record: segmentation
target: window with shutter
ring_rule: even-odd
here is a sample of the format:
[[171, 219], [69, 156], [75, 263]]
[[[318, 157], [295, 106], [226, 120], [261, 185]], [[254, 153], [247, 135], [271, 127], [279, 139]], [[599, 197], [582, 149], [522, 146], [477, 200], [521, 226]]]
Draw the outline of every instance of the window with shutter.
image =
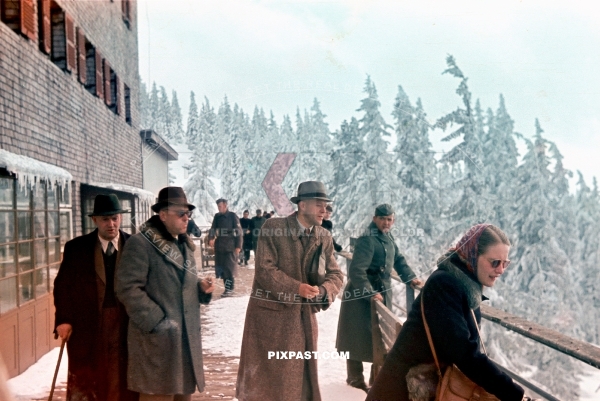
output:
[[111, 71], [109, 62], [105, 59], [103, 60], [104, 66], [104, 96], [106, 105], [110, 107], [112, 104], [112, 97], [110, 81], [111, 81]]
[[57, 66], [63, 70], [66, 70], [67, 66], [66, 57], [66, 45], [65, 22], [65, 14], [58, 4], [51, 0], [50, 9], [51, 39], [51, 59]]
[[94, 46], [86, 39], [85, 41], [86, 59], [86, 80], [85, 87], [92, 95], [97, 95], [96, 86], [96, 51]]
[[130, 89], [125, 83], [124, 85], [124, 95], [125, 117], [125, 121], [130, 125], [132, 125], [131, 112], [131, 96]]
[[115, 79], [115, 85], [116, 87], [114, 99], [115, 109], [116, 114], [120, 115], [122, 114], [121, 99], [121, 84], [118, 76], [113, 72]]
[[122, 10], [123, 20], [128, 28], [131, 28], [131, 7], [130, 0], [121, 0]]
[[95, 53], [95, 79], [96, 95], [100, 98], [104, 98], [104, 92], [103, 69], [103, 60], [100, 52], [96, 48]]
[[50, 0], [38, 0], [39, 20], [39, 37], [40, 50], [46, 54], [50, 54], [51, 50], [52, 43], [51, 32], [51, 25]]
[[84, 32], [81, 28], [77, 28], [76, 33], [77, 31], [77, 39], [78, 61], [78, 76], [79, 80], [82, 84], [86, 84], [87, 69], [86, 66], [86, 54], [87, 56], [86, 47], [86, 40]]
[[73, 20], [70, 15], [65, 13], [65, 21], [66, 41], [66, 45], [67, 71], [76, 72], [77, 70], [76, 40], [75, 25]]
[[36, 5], [33, 0], [20, 0], [20, 27], [21, 33], [33, 41], [37, 41], [36, 18]]

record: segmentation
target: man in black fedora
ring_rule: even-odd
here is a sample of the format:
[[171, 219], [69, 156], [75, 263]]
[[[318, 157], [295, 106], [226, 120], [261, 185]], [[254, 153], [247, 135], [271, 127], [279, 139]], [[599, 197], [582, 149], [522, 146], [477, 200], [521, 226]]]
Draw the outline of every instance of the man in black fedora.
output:
[[123, 306], [115, 296], [114, 280], [117, 263], [121, 256], [124, 245], [130, 236], [119, 229], [121, 222], [121, 214], [126, 213], [115, 194], [95, 196], [93, 213], [89, 214], [97, 228], [89, 234], [78, 237], [66, 243], [62, 262], [54, 284], [55, 320], [55, 334], [67, 342], [69, 362], [68, 367], [67, 400], [128, 401], [138, 400], [138, 394], [127, 389], [126, 379], [127, 363], [127, 329], [128, 319]]
[[[342, 287], [343, 276], [335, 260], [331, 234], [321, 226], [327, 203], [331, 202], [322, 183], [313, 180], [299, 184], [297, 196], [290, 200], [298, 206], [297, 212], [285, 218], [271, 218], [264, 223], [260, 232], [255, 262], [255, 273], [252, 291], [246, 315], [237, 381], [236, 396], [239, 401], [285, 400], [316, 401], [321, 400], [318, 383], [317, 360], [312, 357], [317, 350], [317, 337], [318, 331], [316, 313], [329, 307]], [[279, 359], [267, 356], [280, 352], [286, 353], [290, 351], [301, 354], [302, 358]]]
[[209, 245], [215, 247], [215, 271], [217, 278], [221, 277], [223, 279], [225, 290], [222, 296], [231, 296], [234, 289], [234, 278], [236, 275], [238, 264], [238, 259], [243, 243], [243, 231], [239, 219], [236, 214], [228, 210], [228, 200], [221, 198], [216, 201], [219, 212], [214, 216], [209, 234]]
[[195, 206], [189, 203], [181, 187], [165, 187], [159, 193], [158, 202], [151, 207], [156, 214], [140, 227], [140, 232], [132, 236], [127, 243], [118, 267], [116, 284], [117, 296], [125, 306], [130, 318], [128, 330], [129, 357], [128, 374], [128, 388], [140, 392], [140, 401], [178, 401], [191, 400], [191, 396], [196, 390], [203, 391], [205, 386], [202, 353], [200, 319], [200, 304], [209, 304], [214, 287], [211, 278], [198, 278], [194, 254], [195, 246], [186, 233], [188, 221]]

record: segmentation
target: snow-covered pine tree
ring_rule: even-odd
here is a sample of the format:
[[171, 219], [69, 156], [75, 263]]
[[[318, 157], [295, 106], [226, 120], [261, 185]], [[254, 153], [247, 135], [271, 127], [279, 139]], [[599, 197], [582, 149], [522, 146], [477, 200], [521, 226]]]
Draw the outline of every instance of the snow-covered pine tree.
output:
[[453, 237], [465, 231], [474, 224], [482, 222], [494, 222], [493, 210], [490, 205], [489, 192], [486, 187], [486, 181], [487, 173], [485, 168], [481, 145], [481, 123], [477, 119], [471, 103], [472, 96], [467, 84], [467, 79], [457, 65], [453, 56], [449, 55], [446, 60], [448, 67], [444, 72], [461, 80], [456, 92], [461, 98], [463, 106], [437, 120], [436, 126], [444, 130], [448, 127], [459, 126], [453, 132], [442, 139], [442, 141], [449, 141], [462, 136], [462, 141], [442, 157], [441, 163], [461, 164], [465, 175], [458, 181], [454, 183], [453, 192], [458, 191], [457, 201], [451, 207], [450, 214], [454, 223], [454, 229], [451, 229], [448, 236]]
[[398, 186], [395, 195], [394, 202], [402, 213], [397, 220], [396, 225], [402, 235], [396, 236], [397, 243], [415, 271], [427, 272], [433, 267], [442, 249], [435, 245], [443, 234], [443, 223], [440, 212], [436, 162], [429, 138], [429, 131], [431, 127], [426, 118], [420, 98], [414, 108], [403, 89], [399, 85], [392, 115], [395, 120], [396, 144], [394, 151], [394, 164], [397, 168], [396, 173], [398, 181]]
[[185, 133], [183, 129], [183, 124], [182, 113], [181, 108], [178, 101], [176, 90], [172, 90], [172, 99], [171, 104], [168, 130], [170, 134], [171, 139], [175, 145], [181, 144]]
[[216, 116], [207, 98], [199, 114], [195, 99], [195, 94], [191, 92], [190, 110], [188, 116], [188, 123], [186, 136], [189, 149], [193, 152], [189, 168], [190, 176], [184, 188], [188, 197], [197, 208], [195, 213], [200, 216], [205, 222], [211, 222], [213, 216], [217, 209], [215, 202], [217, 195], [213, 181], [214, 155], [214, 132], [216, 128]]
[[585, 336], [584, 340], [600, 346], [600, 295], [600, 271], [598, 267], [600, 263], [600, 243], [596, 237], [600, 229], [600, 199], [596, 179], [593, 180], [593, 189], [588, 188], [583, 176], [578, 170], [578, 177], [576, 197], [577, 207], [576, 217], [578, 246], [578, 259], [580, 275], [581, 301], [581, 308], [586, 312], [586, 316], [580, 320]]
[[[334, 206], [339, 228], [343, 229], [340, 237], [335, 239], [340, 243], [346, 243], [350, 237], [358, 237], [370, 219], [365, 213], [373, 215], [373, 200], [364, 194], [369, 190], [368, 184], [361, 175], [366, 170], [366, 158], [365, 143], [362, 137], [357, 119], [353, 116], [349, 123], [344, 120], [335, 135], [336, 144], [332, 156], [332, 162], [334, 169], [334, 173], [332, 189], [332, 197], [335, 201]], [[360, 191], [361, 184], [364, 191], [361, 196], [356, 196]]]
[[150, 98], [147, 89], [146, 84], [140, 80], [139, 106], [140, 120], [140, 129], [147, 129], [151, 126], [150, 115]]
[[[576, 335], [577, 315], [572, 306], [578, 303], [572, 288], [577, 284], [573, 279], [573, 269], [571, 261], [559, 242], [560, 235], [557, 231], [559, 215], [553, 207], [555, 192], [547, 149], [550, 143], [541, 135], [543, 131], [536, 119], [536, 133], [533, 141], [526, 140], [528, 150], [523, 159], [523, 164], [517, 168], [513, 225], [509, 231], [512, 235], [513, 247], [510, 255], [513, 263], [495, 287], [498, 297], [492, 296], [494, 306], [571, 336]], [[536, 367], [530, 377], [562, 399], [577, 400], [578, 366], [574, 360], [537, 343], [529, 342], [523, 347], [510, 336], [491, 335], [491, 349], [500, 359], [508, 362], [519, 371], [531, 371], [531, 366]]]
[[[373, 215], [373, 207], [382, 203], [391, 203], [397, 187], [396, 176], [389, 172], [394, 170], [392, 157], [388, 150], [390, 144], [388, 140], [391, 136], [389, 131], [392, 127], [386, 123], [379, 110], [381, 106], [375, 85], [371, 80], [370, 76], [367, 76], [364, 89], [366, 97], [361, 100], [361, 105], [356, 111], [364, 113], [359, 121], [361, 138], [364, 142], [366, 158], [362, 173], [355, 175], [356, 179], [363, 181], [368, 185], [359, 184], [355, 193], [357, 198], [362, 197], [365, 207], [368, 202], [366, 197], [370, 198], [371, 206], [359, 211], [364, 214], [361, 219], [366, 220]], [[367, 191], [362, 190], [367, 187]]]
[[215, 172], [221, 181], [220, 196], [221, 196], [231, 201], [232, 196], [234, 195], [233, 191], [231, 178], [232, 174], [233, 156], [237, 149], [232, 137], [233, 113], [226, 95], [218, 110], [216, 122], [215, 142]]
[[292, 126], [290, 116], [286, 114], [283, 118], [283, 121], [280, 127], [280, 131], [279, 135], [280, 139], [280, 145], [279, 152], [292, 153], [296, 153], [296, 157], [283, 181], [282, 185], [285, 192], [289, 198], [295, 196], [298, 185], [300, 181], [299, 176], [300, 167], [298, 167], [300, 163], [299, 150], [297, 137]]

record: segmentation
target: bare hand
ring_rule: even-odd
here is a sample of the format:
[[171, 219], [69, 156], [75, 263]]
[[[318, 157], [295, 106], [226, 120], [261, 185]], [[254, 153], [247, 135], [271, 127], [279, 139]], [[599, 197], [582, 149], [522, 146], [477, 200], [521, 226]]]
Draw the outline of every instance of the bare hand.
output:
[[212, 278], [208, 278], [202, 279], [200, 283], [202, 291], [207, 294], [209, 294], [213, 292], [215, 288], [215, 286]]
[[208, 245], [209, 243], [209, 247], [214, 247], [215, 239], [210, 239]]
[[319, 295], [319, 288], [316, 286], [312, 286], [308, 284], [302, 283], [299, 288], [299, 295], [304, 298], [311, 299]]
[[372, 298], [375, 300], [383, 302], [384, 299], [383, 298], [381, 294], [380, 293], [376, 293], [378, 294], [375, 294]]
[[242, 248], [235, 248], [235, 253], [238, 254], [240, 253], [241, 249]]
[[72, 327], [69, 323], [65, 323], [56, 327], [56, 331], [59, 337], [63, 340], [68, 341], [72, 332]]
[[419, 286], [421, 286], [423, 285], [423, 281], [418, 278], [414, 278], [410, 283], [410, 284], [413, 289]]

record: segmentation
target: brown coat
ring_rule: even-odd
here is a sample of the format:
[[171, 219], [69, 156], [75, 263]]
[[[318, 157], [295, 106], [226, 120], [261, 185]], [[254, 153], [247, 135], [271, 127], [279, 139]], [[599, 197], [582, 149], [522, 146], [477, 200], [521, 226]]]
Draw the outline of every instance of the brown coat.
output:
[[[327, 309], [341, 288], [343, 276], [333, 255], [333, 245], [331, 235], [327, 230], [319, 226], [314, 226], [306, 251], [301, 241], [296, 213], [286, 218], [271, 218], [261, 228], [256, 257], [256, 268], [252, 292], [247, 311], [238, 374], [236, 396], [241, 401], [262, 401], [266, 400], [297, 401], [302, 397], [303, 376], [306, 364], [312, 389], [312, 400], [317, 401], [321, 399], [318, 384], [316, 359], [269, 359], [268, 351], [316, 351], [318, 330], [315, 312]], [[323, 304], [308, 303], [298, 295], [299, 285], [307, 282], [305, 269], [310, 263], [319, 245], [322, 245], [322, 254], [326, 261], [326, 278], [320, 289], [325, 294]]]

